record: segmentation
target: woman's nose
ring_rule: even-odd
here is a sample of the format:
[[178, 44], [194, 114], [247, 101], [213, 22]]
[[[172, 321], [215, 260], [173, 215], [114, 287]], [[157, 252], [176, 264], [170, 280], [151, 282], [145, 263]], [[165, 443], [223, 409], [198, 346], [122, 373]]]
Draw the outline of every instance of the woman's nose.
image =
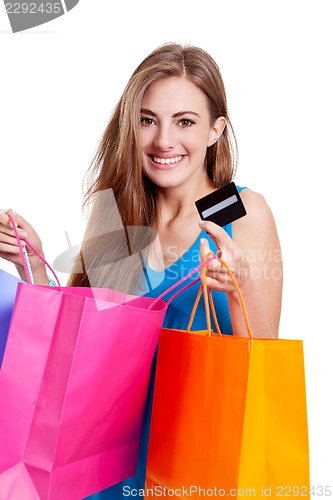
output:
[[173, 133], [172, 128], [172, 127], [167, 125], [165, 126], [159, 126], [156, 131], [156, 134], [154, 140], [154, 146], [158, 149], [162, 151], [167, 151], [171, 149], [175, 146], [176, 142], [175, 134]]

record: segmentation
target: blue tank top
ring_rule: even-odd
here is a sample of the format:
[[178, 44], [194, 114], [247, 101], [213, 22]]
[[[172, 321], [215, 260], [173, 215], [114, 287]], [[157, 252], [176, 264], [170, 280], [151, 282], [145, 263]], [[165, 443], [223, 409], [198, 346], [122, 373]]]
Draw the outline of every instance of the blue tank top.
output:
[[[136, 490], [136, 496], [140, 496], [139, 491], [144, 489], [145, 484], [149, 437], [156, 364], [157, 349], [153, 361], [149, 388], [141, 437], [139, 455], [136, 475], [96, 494], [89, 496], [86, 500], [119, 500], [130, 497], [130, 490]], [[157, 297], [176, 282], [187, 274], [200, 263], [200, 238], [208, 239], [210, 249], [216, 254], [217, 249], [215, 243], [206, 232], [202, 231], [197, 239], [183, 256], [163, 271], [158, 273], [147, 266], [145, 270], [147, 285], [147, 289], [143, 291], [144, 296]], [[163, 328], [186, 330], [194, 302], [200, 286], [200, 281], [175, 298], [168, 308], [164, 319]], [[213, 291], [213, 299], [220, 328], [223, 334], [233, 334], [226, 293]], [[193, 323], [192, 330], [205, 330], [207, 325], [203, 300], [201, 300]], [[222, 227], [232, 239], [232, 223]], [[199, 277], [199, 272], [190, 278], [194, 280]], [[168, 300], [174, 291], [163, 299]], [[240, 191], [244, 188], [236, 187]]]

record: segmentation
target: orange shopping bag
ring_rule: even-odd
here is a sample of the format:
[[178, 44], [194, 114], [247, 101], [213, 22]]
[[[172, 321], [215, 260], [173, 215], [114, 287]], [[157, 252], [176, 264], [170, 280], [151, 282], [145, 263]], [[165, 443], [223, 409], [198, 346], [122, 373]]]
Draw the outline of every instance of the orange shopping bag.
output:
[[[187, 331], [164, 329], [161, 333], [157, 363], [147, 469], [146, 496], [176, 496], [180, 498], [211, 496], [216, 497], [227, 496], [235, 498], [254, 496], [275, 498], [287, 496], [309, 498], [309, 461], [303, 347], [302, 341], [265, 338], [253, 338], [240, 289], [226, 263], [220, 259], [234, 282], [241, 301], [248, 332], [248, 338], [224, 335], [219, 332], [211, 292], [205, 284], [205, 268], [203, 272], [203, 284], [198, 295]], [[203, 289], [207, 320], [207, 331], [194, 332], [190, 330], [195, 311]], [[209, 304], [219, 334], [211, 331]]]

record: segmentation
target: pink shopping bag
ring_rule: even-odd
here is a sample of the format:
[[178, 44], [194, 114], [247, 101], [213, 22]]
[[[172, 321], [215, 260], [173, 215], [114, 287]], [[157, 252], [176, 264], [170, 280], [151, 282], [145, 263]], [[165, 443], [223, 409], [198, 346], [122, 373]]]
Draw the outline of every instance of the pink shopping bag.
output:
[[[161, 300], [127, 295], [113, 290], [69, 287], [55, 288], [19, 283], [0, 376], [0, 500], [78, 500], [110, 486], [135, 474], [143, 416], [149, 381], [151, 364], [168, 304]], [[189, 274], [195, 274], [200, 266]]]
[[140, 434], [152, 359], [166, 310], [165, 304], [152, 311], [147, 310], [151, 299], [137, 298], [126, 302], [120, 293], [109, 291], [109, 297], [104, 297], [106, 309], [96, 307], [96, 295], [104, 296], [108, 290], [94, 290], [94, 298], [91, 289], [69, 288], [59, 290], [19, 283], [0, 379], [0, 499], [27, 500], [31, 498], [78, 499], [109, 486], [135, 474]]

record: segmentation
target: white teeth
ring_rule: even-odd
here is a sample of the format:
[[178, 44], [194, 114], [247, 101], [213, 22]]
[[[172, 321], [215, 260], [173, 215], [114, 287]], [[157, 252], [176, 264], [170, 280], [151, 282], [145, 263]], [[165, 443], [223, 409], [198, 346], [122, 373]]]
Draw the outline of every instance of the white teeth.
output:
[[163, 158], [155, 157], [154, 155], [153, 160], [156, 164], [157, 163], [164, 165], [165, 164], [169, 165], [170, 164], [178, 163], [182, 158], [182, 156], [179, 156], [171, 158]]

